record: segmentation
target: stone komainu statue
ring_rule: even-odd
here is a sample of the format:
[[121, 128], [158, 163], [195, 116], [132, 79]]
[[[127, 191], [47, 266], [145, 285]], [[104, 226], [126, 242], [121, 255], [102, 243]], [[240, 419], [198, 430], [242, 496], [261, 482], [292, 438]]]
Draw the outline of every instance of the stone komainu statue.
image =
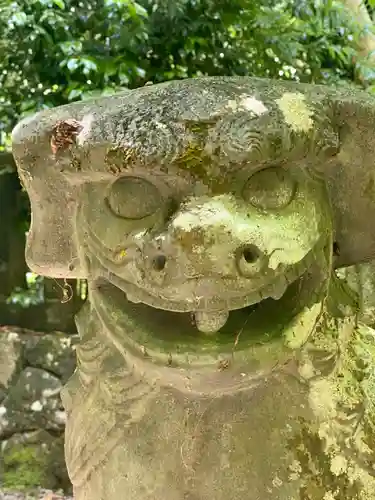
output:
[[82, 343], [77, 347], [77, 369], [62, 393], [67, 413], [66, 460], [77, 500], [366, 500], [375, 499], [375, 339], [372, 329], [358, 321], [357, 297], [337, 277], [333, 269], [367, 261], [375, 256], [375, 99], [366, 93], [260, 79], [228, 77], [171, 82], [48, 110], [22, 121], [13, 131], [13, 150], [21, 179], [31, 199], [32, 219], [26, 252], [29, 265], [36, 273], [54, 277], [88, 278], [90, 299], [76, 319]]

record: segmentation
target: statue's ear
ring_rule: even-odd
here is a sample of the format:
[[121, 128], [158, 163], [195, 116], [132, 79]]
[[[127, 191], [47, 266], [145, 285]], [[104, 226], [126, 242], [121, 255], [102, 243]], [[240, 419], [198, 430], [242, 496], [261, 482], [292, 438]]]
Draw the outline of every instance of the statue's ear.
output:
[[329, 99], [335, 128], [339, 134], [339, 152], [332, 161], [327, 163], [327, 181], [334, 214], [334, 221], [335, 233], [334, 237], [335, 263], [336, 267], [345, 266], [375, 259], [375, 97], [365, 92], [331, 89]]
[[81, 187], [70, 182], [61, 173], [51, 150], [51, 124], [56, 120], [55, 109], [47, 112], [39, 113], [30, 118], [21, 121], [14, 130], [12, 136], [12, 144], [13, 154], [17, 164], [19, 176], [29, 196], [31, 205], [31, 225], [26, 244], [26, 260], [30, 269], [36, 273], [50, 277], [85, 278], [84, 272], [81, 266], [75, 235], [75, 225], [76, 213]]

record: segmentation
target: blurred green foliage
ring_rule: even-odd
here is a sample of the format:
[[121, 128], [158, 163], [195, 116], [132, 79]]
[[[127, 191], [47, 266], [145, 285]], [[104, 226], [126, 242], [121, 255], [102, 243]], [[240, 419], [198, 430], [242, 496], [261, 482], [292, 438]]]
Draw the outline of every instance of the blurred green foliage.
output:
[[330, 0], [60, 0], [0, 0], [0, 146], [9, 145], [9, 132], [22, 115], [46, 108], [85, 98], [96, 93], [110, 93], [125, 87], [133, 88], [151, 81], [155, 83], [171, 79], [209, 75], [252, 75], [331, 84], [350, 84], [354, 81], [353, 42], [358, 35], [358, 28], [339, 1]]
[[28, 307], [32, 305], [36, 305], [44, 302], [44, 294], [43, 277], [31, 272], [26, 272], [26, 281], [27, 289], [15, 288], [11, 295], [7, 298], [6, 302], [9, 304], [17, 304], [23, 307]]

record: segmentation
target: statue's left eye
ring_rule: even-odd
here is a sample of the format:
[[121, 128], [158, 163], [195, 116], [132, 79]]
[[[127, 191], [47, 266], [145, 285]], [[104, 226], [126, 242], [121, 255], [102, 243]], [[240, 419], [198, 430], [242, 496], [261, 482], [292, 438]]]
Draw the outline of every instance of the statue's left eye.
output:
[[296, 190], [296, 183], [288, 171], [280, 167], [270, 167], [259, 171], [254, 174], [249, 178], [244, 187], [242, 193], [243, 199], [257, 208], [265, 210], [280, 209], [286, 207], [294, 198]]
[[114, 182], [106, 199], [108, 206], [115, 215], [122, 218], [133, 220], [139, 220], [154, 214], [162, 205], [162, 197], [157, 187], [150, 182], [144, 179], [136, 177], [122, 177]]

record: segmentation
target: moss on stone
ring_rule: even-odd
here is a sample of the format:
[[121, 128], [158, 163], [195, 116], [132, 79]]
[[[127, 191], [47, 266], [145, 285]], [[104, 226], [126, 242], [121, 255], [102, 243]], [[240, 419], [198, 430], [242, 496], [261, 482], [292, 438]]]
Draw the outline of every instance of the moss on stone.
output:
[[2, 482], [4, 488], [13, 489], [28, 489], [36, 488], [45, 483], [46, 477], [47, 459], [46, 455], [42, 452], [34, 445], [27, 446], [23, 445], [19, 445], [11, 448], [9, 451], [4, 453], [3, 460], [3, 469], [4, 467]]
[[[363, 500], [373, 499], [375, 494], [375, 482], [372, 464], [374, 459], [374, 427], [373, 396], [375, 388], [373, 367], [375, 356], [375, 336], [373, 330], [356, 322], [356, 301], [343, 282], [334, 278], [324, 313], [311, 338], [304, 348], [305, 361], [309, 360], [311, 370], [305, 370], [309, 375], [306, 380], [309, 385], [309, 404], [315, 418], [311, 421], [301, 419], [301, 433], [296, 433], [288, 446], [296, 452], [300, 472], [299, 477], [303, 479], [300, 488], [300, 500], [318, 498], [340, 500], [348, 498]], [[334, 303], [340, 303], [343, 307], [331, 308]]]
[[191, 141], [183, 153], [176, 161], [176, 163], [191, 172], [196, 176], [204, 181], [208, 181], [207, 168], [208, 164], [207, 160], [204, 156], [202, 149], [202, 147], [199, 142]]

